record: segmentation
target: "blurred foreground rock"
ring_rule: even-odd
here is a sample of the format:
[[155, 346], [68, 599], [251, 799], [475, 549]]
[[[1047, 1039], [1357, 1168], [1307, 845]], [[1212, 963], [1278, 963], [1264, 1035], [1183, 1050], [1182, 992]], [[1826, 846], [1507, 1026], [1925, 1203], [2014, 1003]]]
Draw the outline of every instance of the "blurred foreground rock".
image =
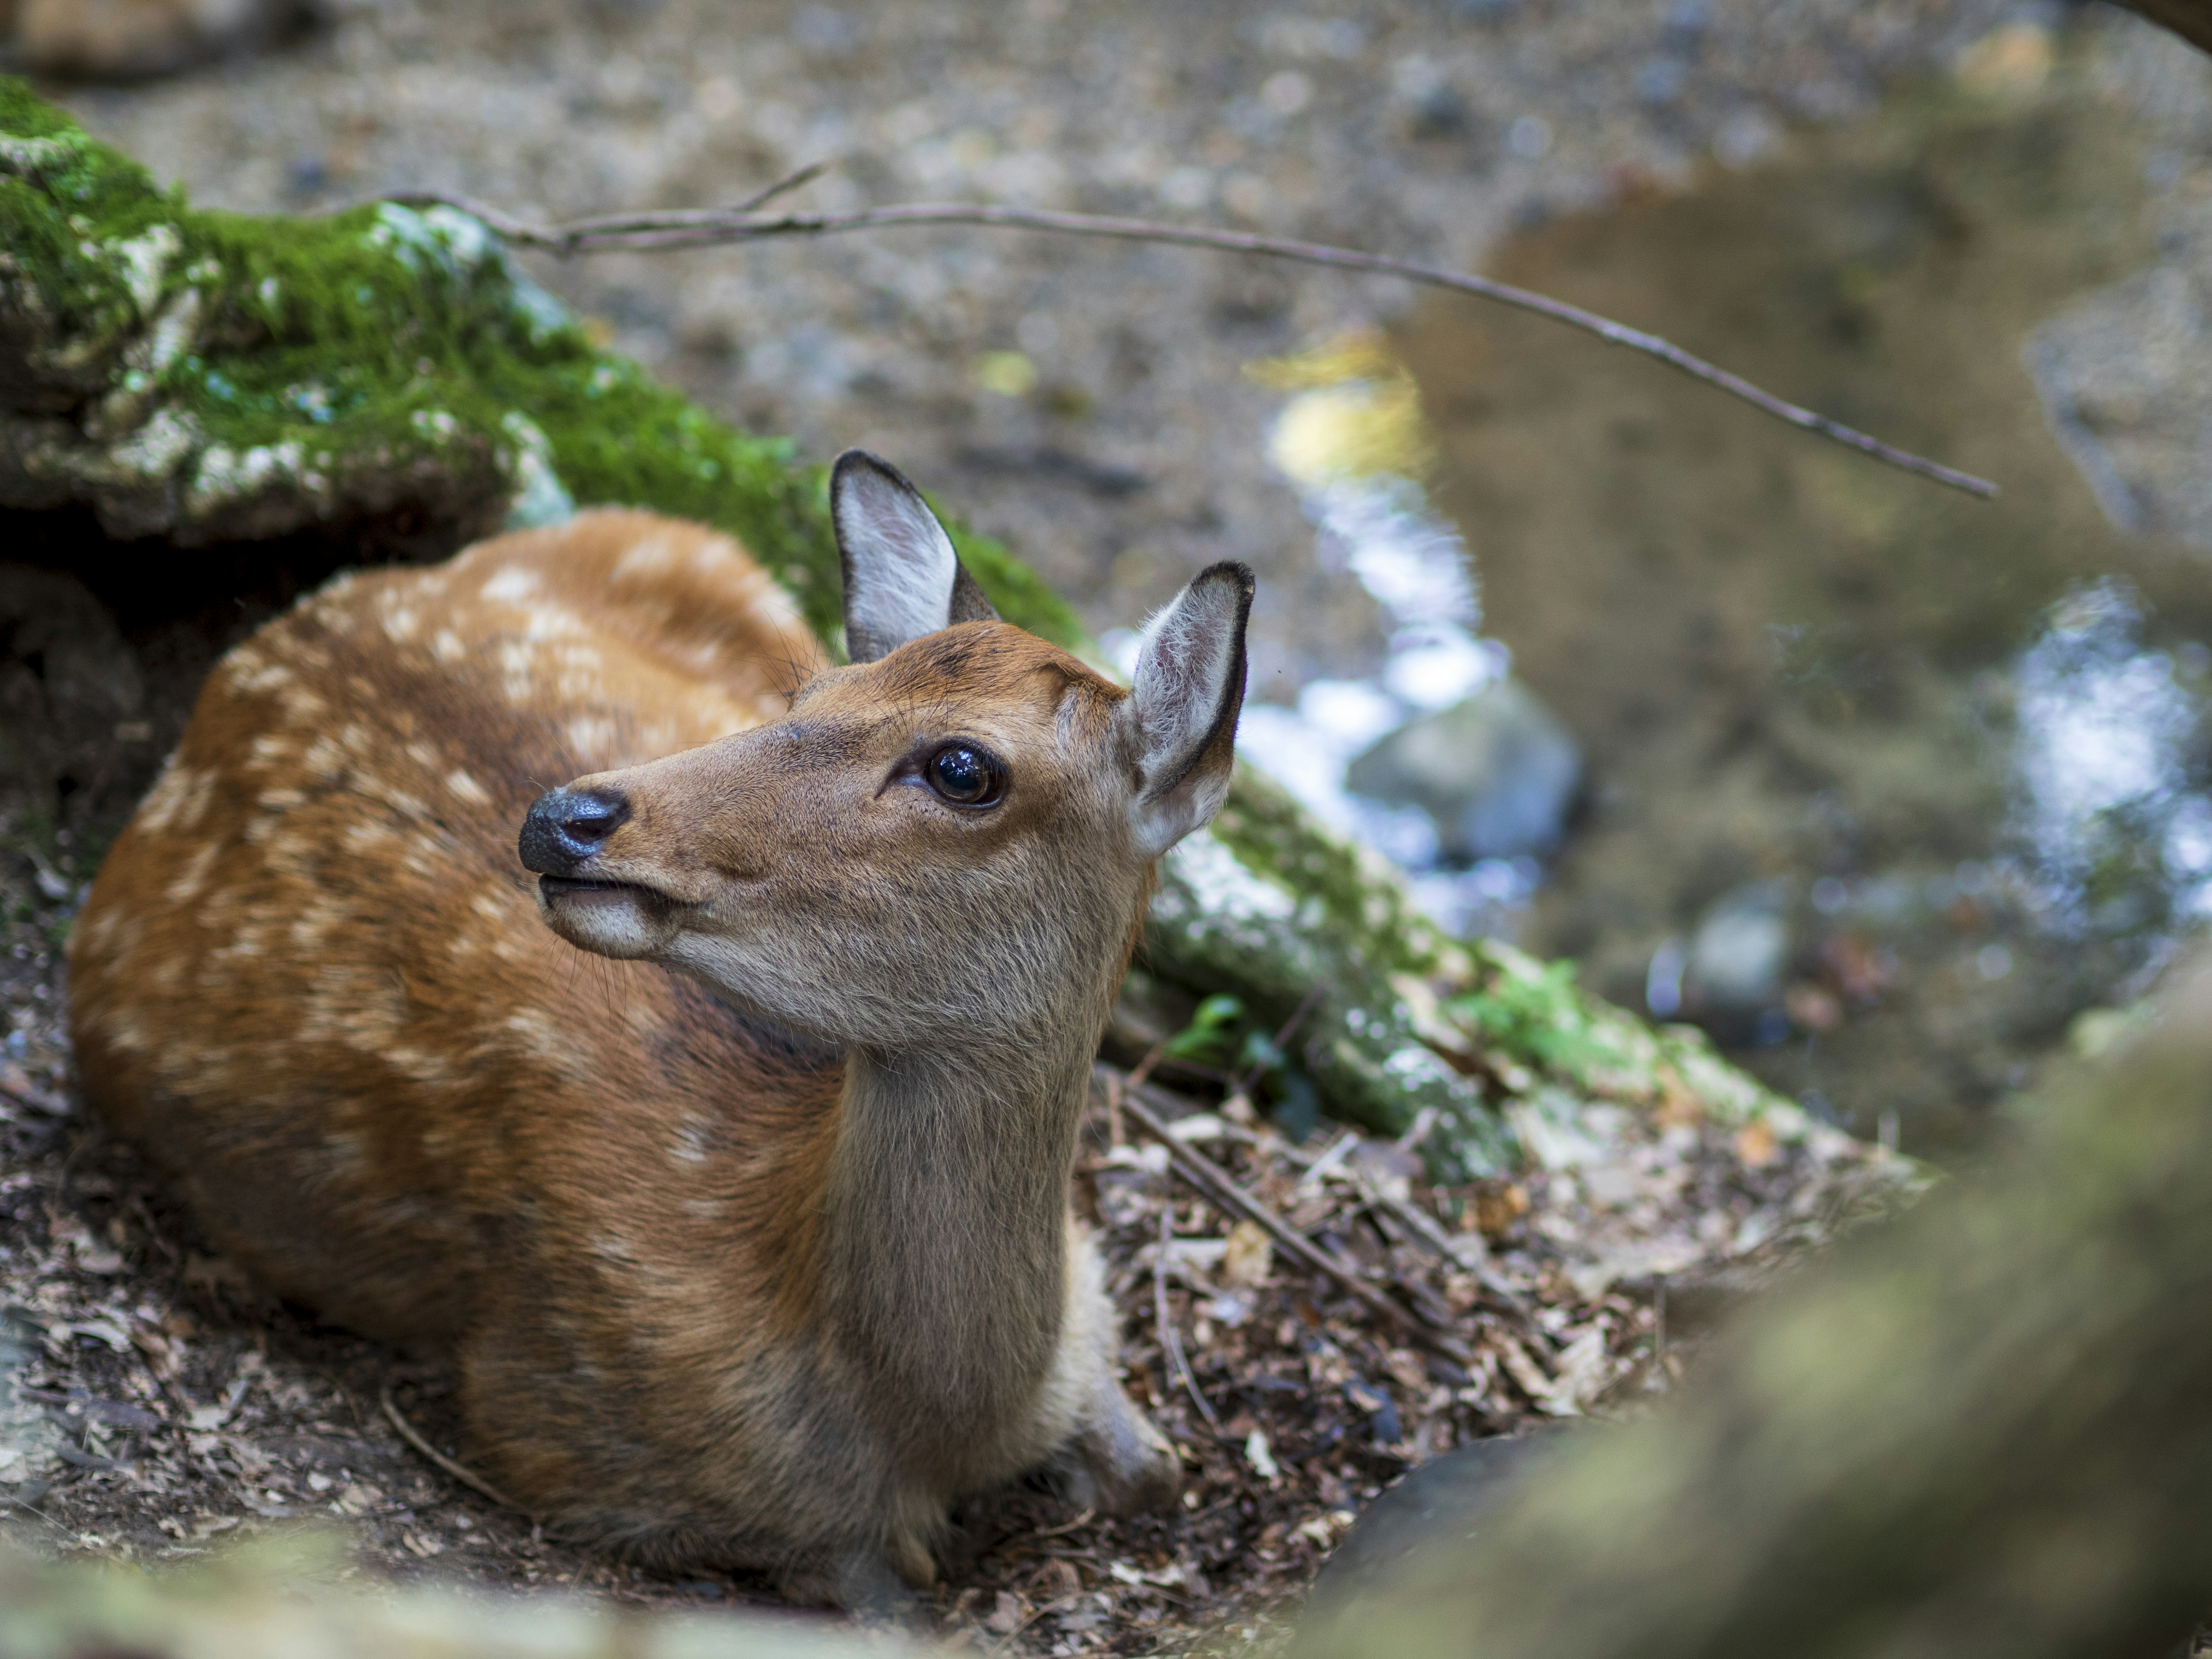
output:
[[2036, 1103], [2025, 1144], [1890, 1228], [1861, 1237], [1738, 1323], [1669, 1407], [1638, 1425], [1547, 1449], [1470, 1540], [1443, 1536], [1367, 1601], [1367, 1617], [1308, 1632], [1300, 1656], [1667, 1659], [1937, 1654], [1957, 1659], [2172, 1655], [2212, 1603], [2212, 961], [2179, 973], [2148, 1025], [2105, 1069], [2068, 1078]]
[[864, 1634], [818, 1621], [736, 1615], [641, 1615], [556, 1595], [496, 1596], [418, 1585], [368, 1595], [334, 1589], [329, 1582], [344, 1565], [329, 1542], [296, 1534], [284, 1544], [234, 1552], [211, 1566], [154, 1575], [111, 1565], [57, 1567], [0, 1551], [0, 1659], [696, 1659], [742, 1653], [749, 1659], [840, 1659], [865, 1655], [890, 1659], [934, 1650], [878, 1632]]

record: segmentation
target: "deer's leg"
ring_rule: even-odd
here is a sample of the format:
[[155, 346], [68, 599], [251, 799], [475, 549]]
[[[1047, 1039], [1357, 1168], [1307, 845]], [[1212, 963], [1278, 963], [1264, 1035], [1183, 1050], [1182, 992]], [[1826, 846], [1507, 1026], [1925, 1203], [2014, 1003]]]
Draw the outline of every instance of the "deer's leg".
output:
[[1054, 1392], [1073, 1405], [1072, 1431], [1056, 1463], [1074, 1501], [1121, 1516], [1164, 1508], [1172, 1504], [1182, 1486], [1182, 1463], [1172, 1444], [1126, 1396], [1118, 1377], [1118, 1317], [1105, 1289], [1103, 1267], [1090, 1237], [1071, 1224], [1067, 1295]]

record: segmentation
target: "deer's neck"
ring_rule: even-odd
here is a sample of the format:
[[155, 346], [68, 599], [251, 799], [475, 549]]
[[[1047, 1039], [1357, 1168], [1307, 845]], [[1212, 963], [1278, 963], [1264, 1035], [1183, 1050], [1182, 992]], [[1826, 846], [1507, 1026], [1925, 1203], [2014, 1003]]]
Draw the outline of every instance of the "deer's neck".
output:
[[1024, 1413], [1048, 1370], [1059, 1336], [1064, 1294], [1066, 1192], [1097, 1033], [1090, 1030], [1008, 1057], [1006, 1049], [848, 1055], [842, 1124], [825, 1197], [822, 1239], [827, 1310], [839, 1345], [886, 1412], [885, 1425], [918, 1459], [935, 1461], [933, 1447], [980, 1449]]

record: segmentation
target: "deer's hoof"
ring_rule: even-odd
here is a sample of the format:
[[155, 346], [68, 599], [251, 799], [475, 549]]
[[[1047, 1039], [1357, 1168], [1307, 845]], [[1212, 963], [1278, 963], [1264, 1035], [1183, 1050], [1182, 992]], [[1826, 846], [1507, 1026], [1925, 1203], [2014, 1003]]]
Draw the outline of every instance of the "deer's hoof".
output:
[[1171, 1443], [1149, 1419], [1132, 1410], [1127, 1416], [1125, 1432], [1117, 1436], [1107, 1456], [1093, 1455], [1087, 1461], [1097, 1487], [1098, 1506], [1108, 1514], [1123, 1517], [1172, 1508], [1183, 1486], [1181, 1458]]

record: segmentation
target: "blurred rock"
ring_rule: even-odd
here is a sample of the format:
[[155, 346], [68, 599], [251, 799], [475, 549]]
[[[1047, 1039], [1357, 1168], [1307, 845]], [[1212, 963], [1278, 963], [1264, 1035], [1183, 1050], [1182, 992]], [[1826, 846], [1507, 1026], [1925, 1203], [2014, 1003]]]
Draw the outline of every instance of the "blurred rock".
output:
[[2179, 255], [2088, 296], [2036, 331], [2025, 353], [2053, 430], [2092, 486], [2106, 514], [2124, 532], [2171, 538], [2212, 551], [2212, 283], [2203, 263], [2212, 238], [2209, 233]]
[[1715, 901], [1703, 915], [1691, 942], [1684, 981], [1684, 1006], [1692, 1012], [1728, 1016], [1756, 1016], [1781, 1004], [1784, 975], [1792, 953], [1790, 925], [1790, 891], [1786, 882], [1765, 882], [1735, 888]]
[[1293, 1655], [1343, 1640], [1376, 1611], [1376, 1595], [1385, 1594], [1398, 1569], [1419, 1551], [1446, 1540], [1479, 1548], [1484, 1518], [1500, 1509], [1526, 1474], [1537, 1453], [1561, 1432], [1553, 1429], [1523, 1437], [1481, 1440], [1440, 1455], [1419, 1468], [1369, 1505], [1325, 1565], [1308, 1599]]
[[[300, 0], [13, 0], [15, 44], [24, 65], [40, 73], [91, 79], [136, 79], [170, 73], [210, 57], [264, 42], [303, 19], [308, 9]], [[0, 14], [0, 27], [9, 20]]]
[[1415, 720], [1379, 741], [1352, 763], [1346, 779], [1352, 792], [1389, 805], [1417, 806], [1432, 819], [1447, 856], [1465, 860], [1545, 853], [1558, 844], [1582, 776], [1582, 753], [1567, 729], [1524, 685], [1502, 679], [1459, 704]]
[[104, 757], [118, 742], [131, 741], [142, 714], [144, 689], [137, 661], [107, 611], [72, 574], [0, 562], [0, 799], [21, 788], [29, 800], [51, 813], [67, 784], [81, 789], [100, 773]]

